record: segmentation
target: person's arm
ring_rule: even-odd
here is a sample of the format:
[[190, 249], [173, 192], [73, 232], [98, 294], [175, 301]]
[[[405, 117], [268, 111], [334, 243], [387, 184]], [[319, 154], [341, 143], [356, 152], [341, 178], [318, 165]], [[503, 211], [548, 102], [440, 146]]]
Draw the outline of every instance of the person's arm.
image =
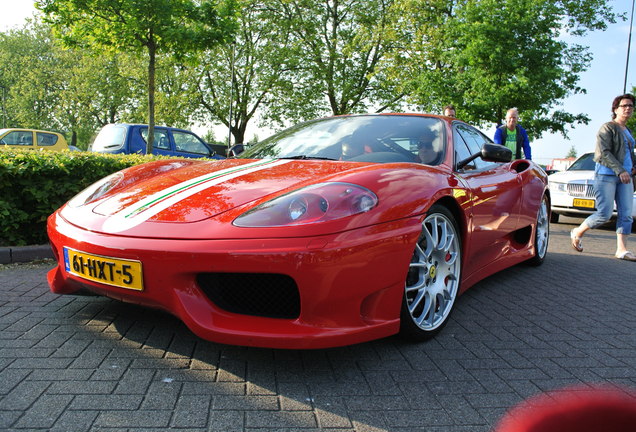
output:
[[498, 127], [495, 132], [494, 137], [493, 139], [494, 143], [504, 145], [503, 138], [502, 130]]
[[529, 137], [526, 130], [520, 127], [521, 131], [522, 131], [523, 141], [523, 150], [525, 159], [531, 160], [532, 159], [531, 154], [531, 148], [529, 140]]

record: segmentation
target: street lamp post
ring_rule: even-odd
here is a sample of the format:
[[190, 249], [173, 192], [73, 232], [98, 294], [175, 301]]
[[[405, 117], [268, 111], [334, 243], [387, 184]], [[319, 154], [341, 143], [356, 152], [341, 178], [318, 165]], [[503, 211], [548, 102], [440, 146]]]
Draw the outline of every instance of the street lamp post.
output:
[[235, 43], [232, 43], [231, 60], [230, 86], [229, 110], [228, 125], [228, 132], [227, 143], [228, 151], [231, 146], [232, 128], [233, 112], [232, 107], [233, 109], [233, 89], [235, 74], [234, 70], [235, 66]]
[[629, 31], [627, 51], [626, 62], [624, 81], [623, 94], [626, 94], [627, 80], [628, 69], [629, 63], [629, 58], [631, 46], [632, 27], [633, 23], [634, 10], [634, 6], [635, 0], [632, 0], [631, 16], [630, 21], [630, 27]]

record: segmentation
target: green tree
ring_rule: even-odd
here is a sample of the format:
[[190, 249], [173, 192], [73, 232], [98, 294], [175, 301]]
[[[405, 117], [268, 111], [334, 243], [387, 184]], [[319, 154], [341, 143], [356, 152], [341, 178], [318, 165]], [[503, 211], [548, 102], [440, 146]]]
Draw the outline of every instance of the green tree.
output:
[[559, 102], [569, 95], [586, 92], [578, 84], [579, 76], [590, 64], [591, 56], [587, 49], [580, 45], [566, 42], [560, 35], [584, 36], [588, 31], [602, 29], [616, 18], [606, 0], [401, 0], [405, 18], [399, 28], [401, 41], [406, 42], [399, 64], [401, 75], [416, 78], [405, 83], [412, 95], [413, 102], [428, 110], [438, 109], [446, 103], [452, 103], [461, 109], [463, 119], [479, 123], [489, 122], [500, 123], [509, 107], [518, 107], [523, 117], [524, 126], [537, 138], [545, 131], [567, 133], [566, 126], [577, 123], [587, 123], [590, 119], [584, 114], [574, 114], [558, 109]]
[[253, 121], [256, 113], [260, 112], [260, 117], [280, 122], [276, 110], [286, 95], [282, 95], [282, 89], [287, 89], [291, 80], [290, 72], [294, 67], [289, 63], [298, 60], [289, 55], [289, 37], [285, 34], [281, 34], [260, 0], [248, 0], [238, 17], [238, 29], [231, 44], [219, 46], [206, 51], [199, 59], [199, 64], [192, 88], [194, 92], [193, 97], [200, 109], [198, 118], [204, 122], [210, 121], [227, 126], [236, 143], [244, 143], [247, 125]]
[[577, 156], [577, 151], [574, 145], [572, 145], [565, 157], [568, 158], [576, 158]]
[[31, 21], [22, 29], [0, 34], [0, 61], [4, 65], [0, 70], [0, 80], [6, 89], [3, 103], [7, 113], [3, 122], [8, 126], [54, 130], [64, 133], [71, 145], [86, 148], [89, 140], [99, 126], [116, 121], [134, 111], [138, 94], [142, 94], [145, 85], [130, 75], [143, 68], [142, 64], [133, 57], [125, 54], [105, 54], [98, 56], [81, 49], [64, 49], [53, 35], [49, 26], [38, 21]]
[[236, 143], [244, 142], [248, 123], [257, 119], [273, 128], [327, 114], [335, 115], [395, 108], [404, 95], [395, 88], [383, 72], [383, 59], [393, 46], [391, 28], [396, 17], [391, 13], [394, 0], [248, 0], [239, 18], [239, 28], [233, 44], [208, 51], [202, 59], [198, 84], [198, 101], [202, 108], [202, 120], [212, 119], [228, 127]]
[[147, 70], [148, 121], [149, 127], [147, 153], [151, 152], [154, 137], [155, 111], [156, 60], [158, 53], [164, 52], [181, 57], [225, 41], [229, 38], [234, 28], [234, 0], [223, 0], [218, 4], [211, 1], [175, 0], [36, 0], [36, 7], [44, 12], [46, 18], [58, 31], [63, 41], [69, 46], [84, 46], [102, 51], [119, 52], [138, 52], [145, 50], [148, 57]]
[[[290, 38], [290, 55], [295, 61], [287, 88], [282, 89], [286, 96], [279, 110], [285, 117], [305, 119], [328, 113], [335, 115], [397, 108], [404, 95], [387, 76], [384, 62], [395, 47], [393, 27], [399, 18], [393, 8], [395, 0], [271, 0], [266, 2], [271, 22], [278, 26], [279, 34]], [[302, 106], [299, 113], [293, 112]]]
[[60, 125], [54, 118], [53, 113], [56, 102], [55, 92], [61, 85], [61, 79], [56, 73], [59, 69], [64, 67], [54, 53], [54, 43], [47, 28], [43, 26], [28, 25], [21, 29], [11, 30], [4, 34], [0, 34], [0, 61], [2, 65], [0, 72], [0, 81], [5, 90], [3, 100], [4, 123], [9, 127], [46, 128], [58, 130]]

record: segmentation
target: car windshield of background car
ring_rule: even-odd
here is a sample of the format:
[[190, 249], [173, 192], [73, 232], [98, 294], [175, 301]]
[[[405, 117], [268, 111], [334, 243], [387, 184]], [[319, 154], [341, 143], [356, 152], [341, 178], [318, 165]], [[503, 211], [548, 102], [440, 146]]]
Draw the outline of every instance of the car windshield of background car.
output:
[[120, 148], [124, 145], [126, 133], [126, 128], [123, 126], [108, 125], [103, 127], [97, 136], [91, 147], [93, 151], [110, 150]]
[[573, 163], [566, 171], [593, 171], [595, 168], [595, 163], [593, 159], [593, 153], [589, 153], [582, 156]]

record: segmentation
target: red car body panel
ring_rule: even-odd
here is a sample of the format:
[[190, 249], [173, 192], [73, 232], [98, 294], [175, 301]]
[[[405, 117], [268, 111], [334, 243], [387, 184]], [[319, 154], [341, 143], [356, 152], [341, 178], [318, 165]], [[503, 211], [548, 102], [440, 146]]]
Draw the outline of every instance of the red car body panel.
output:
[[[452, 207], [462, 234], [463, 262], [461, 293], [488, 275], [533, 257], [533, 242], [519, 243], [512, 233], [524, 227], [532, 230], [537, 218], [538, 205], [547, 190], [547, 175], [528, 160], [496, 165], [492, 170], [456, 173], [451, 169], [454, 154], [450, 150], [441, 164], [434, 167], [413, 163], [376, 163], [310, 160], [258, 160], [230, 159], [221, 161], [177, 160], [152, 162], [123, 171], [109, 191], [88, 203], [71, 201], [48, 218], [48, 234], [59, 264], [47, 276], [52, 292], [66, 295], [84, 289], [116, 299], [165, 310], [177, 316], [198, 336], [221, 343], [276, 348], [321, 348], [353, 344], [396, 334], [400, 327], [400, 310], [404, 293], [404, 281], [426, 211], [436, 202]], [[315, 224], [249, 228], [233, 225], [238, 216], [272, 199], [317, 183], [345, 182], [371, 190], [378, 198], [377, 206], [368, 212]], [[299, 315], [292, 318], [265, 317], [233, 312], [216, 304], [201, 286], [198, 274], [243, 274], [287, 275], [294, 281], [299, 293]], [[140, 261], [143, 269], [143, 291], [109, 286], [71, 273], [65, 263], [65, 248], [104, 257]]]

